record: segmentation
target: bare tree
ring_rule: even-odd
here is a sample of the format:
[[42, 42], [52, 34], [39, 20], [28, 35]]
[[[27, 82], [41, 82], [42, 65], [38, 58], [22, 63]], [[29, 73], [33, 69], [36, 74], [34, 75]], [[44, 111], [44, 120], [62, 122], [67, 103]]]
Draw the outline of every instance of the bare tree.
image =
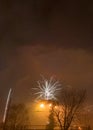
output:
[[55, 115], [55, 118], [58, 123], [61, 130], [68, 130], [71, 126], [73, 122], [74, 122], [77, 115], [78, 114], [81, 107], [85, 99], [86, 95], [86, 91], [84, 90], [78, 90], [70, 88], [66, 88], [68, 89], [64, 89], [62, 92], [61, 102], [60, 105], [58, 105], [54, 107], [53, 106], [53, 111]]
[[22, 127], [28, 125], [29, 119], [28, 111], [25, 105], [23, 104], [15, 104], [11, 106], [9, 110], [7, 119], [6, 126], [11, 128], [12, 129], [16, 129], [18, 127]]

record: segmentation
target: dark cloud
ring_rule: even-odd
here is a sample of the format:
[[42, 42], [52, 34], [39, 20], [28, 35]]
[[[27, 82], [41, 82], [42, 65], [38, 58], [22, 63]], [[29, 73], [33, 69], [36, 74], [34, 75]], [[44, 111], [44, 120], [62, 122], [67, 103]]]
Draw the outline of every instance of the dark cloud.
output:
[[0, 10], [1, 16], [0, 14], [1, 19], [0, 24], [0, 40], [1, 44], [9, 46], [16, 46], [30, 44], [46, 44], [54, 44], [58, 46], [62, 46], [64, 48], [83, 48], [88, 50], [92, 50], [93, 48], [92, 41], [93, 43], [93, 16], [93, 12], [92, 8], [93, 6], [93, 2], [91, 1], [79, 1], [81, 0], [73, 1], [75, 0], [70, 1], [66, 1], [58, 0], [59, 1], [53, 0], [42, 0], [20, 1], [10, 1], [12, 0], [6, 1], [6, 0], [1, 2], [0, 6], [1, 12]]

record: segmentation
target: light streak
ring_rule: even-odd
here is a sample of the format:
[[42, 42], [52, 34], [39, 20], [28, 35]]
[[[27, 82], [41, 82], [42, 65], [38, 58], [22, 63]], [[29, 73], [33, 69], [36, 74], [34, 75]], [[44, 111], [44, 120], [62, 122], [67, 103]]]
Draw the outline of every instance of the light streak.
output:
[[3, 123], [5, 123], [7, 115], [9, 104], [11, 95], [12, 89], [10, 88], [7, 98], [6, 105], [5, 104], [5, 109], [3, 119]]
[[55, 81], [52, 76], [49, 81], [47, 78], [46, 80], [43, 76], [41, 81], [37, 81], [38, 85], [37, 87], [33, 88], [36, 92], [35, 91], [35, 95], [37, 95], [37, 99], [39, 99], [44, 100], [42, 99], [47, 100], [53, 100], [51, 99], [56, 100], [57, 99], [56, 96], [59, 90], [60, 92], [61, 88], [60, 86], [62, 85], [58, 82], [60, 81]]

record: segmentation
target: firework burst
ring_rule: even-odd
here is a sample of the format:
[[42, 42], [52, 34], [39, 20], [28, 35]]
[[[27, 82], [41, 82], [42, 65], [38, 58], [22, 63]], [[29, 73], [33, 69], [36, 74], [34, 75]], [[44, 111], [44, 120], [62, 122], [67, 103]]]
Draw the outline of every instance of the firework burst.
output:
[[54, 99], [52, 100], [56, 100], [56, 96], [59, 90], [60, 92], [61, 88], [60, 86], [62, 85], [58, 82], [60, 81], [55, 81], [53, 77], [51, 77], [49, 81], [47, 78], [46, 80], [43, 76], [41, 81], [37, 81], [38, 86], [36, 88], [32, 88], [35, 90], [35, 95], [37, 95], [37, 99], [51, 100]]

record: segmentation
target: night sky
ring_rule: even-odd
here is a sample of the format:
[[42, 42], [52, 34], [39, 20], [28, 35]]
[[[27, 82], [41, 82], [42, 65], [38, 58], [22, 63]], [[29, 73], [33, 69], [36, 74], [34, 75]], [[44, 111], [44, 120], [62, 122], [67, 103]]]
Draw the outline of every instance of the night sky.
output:
[[87, 0], [86, 1], [82, 0], [40, 0], [15, 0], [17, 1], [9, 0], [1, 0], [0, 3], [0, 93], [1, 103], [4, 105], [10, 86], [13, 88], [13, 102], [17, 101], [20, 102], [27, 102], [32, 100], [33, 98], [31, 90], [31, 87], [36, 87], [37, 83], [35, 82], [40, 79], [41, 79], [40, 74], [44, 75], [45, 77], [50, 78], [50, 76], [53, 76], [64, 84], [79, 88], [86, 88], [87, 92], [87, 96], [88, 102], [91, 106], [93, 103], [93, 51], [93, 1]]

